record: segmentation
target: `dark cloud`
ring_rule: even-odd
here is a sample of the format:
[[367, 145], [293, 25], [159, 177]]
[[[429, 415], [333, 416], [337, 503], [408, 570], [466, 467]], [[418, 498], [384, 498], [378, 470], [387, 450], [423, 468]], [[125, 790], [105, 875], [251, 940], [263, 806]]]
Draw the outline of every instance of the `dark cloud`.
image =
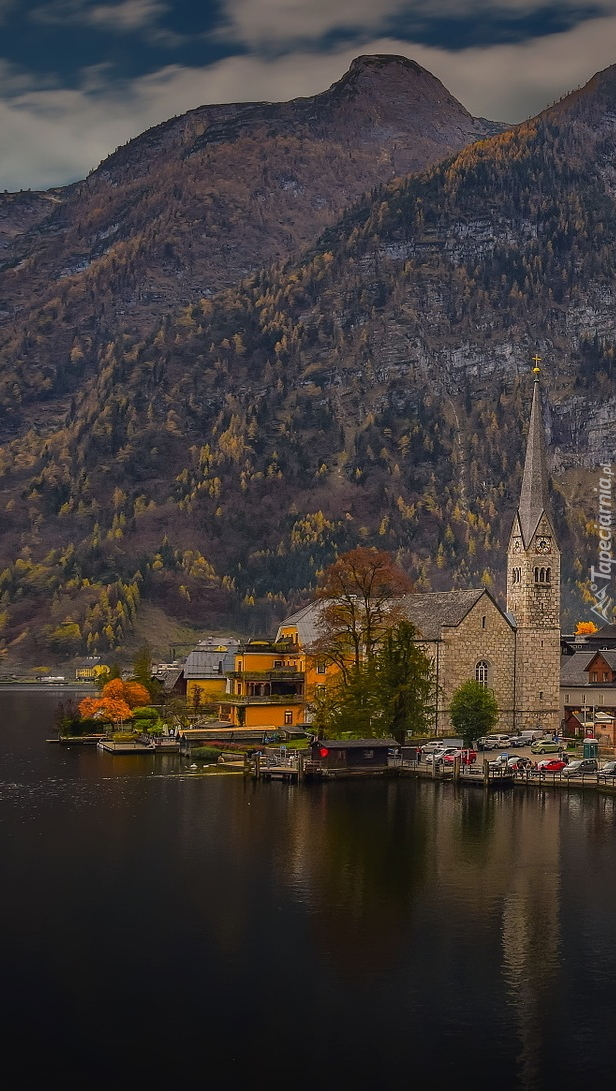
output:
[[453, 51], [462, 50], [478, 46], [492, 46], [504, 43], [519, 43], [565, 32], [589, 20], [598, 19], [606, 10], [597, 4], [584, 4], [571, 7], [559, 3], [528, 9], [515, 10], [510, 7], [491, 7], [471, 15], [453, 12], [445, 16], [418, 15], [412, 12], [404, 12], [389, 18], [386, 33], [398, 38]]

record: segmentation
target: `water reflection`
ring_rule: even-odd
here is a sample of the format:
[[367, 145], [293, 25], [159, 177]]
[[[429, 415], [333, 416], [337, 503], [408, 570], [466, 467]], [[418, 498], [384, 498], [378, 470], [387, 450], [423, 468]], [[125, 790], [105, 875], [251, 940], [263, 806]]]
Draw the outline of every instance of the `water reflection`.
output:
[[[233, 1078], [249, 1078], [273, 1033], [279, 1062], [298, 1070], [298, 1033], [317, 1027], [318, 1050], [301, 1050], [301, 1073], [308, 1079], [366, 1086], [410, 1077], [429, 1086], [460, 1078], [468, 1054], [482, 1063], [472, 1071], [476, 1086], [498, 1079], [500, 1091], [573, 1088], [591, 1072], [597, 1079], [611, 1073], [611, 1029], [616, 972], [611, 935], [616, 914], [616, 801], [593, 793], [487, 793], [428, 782], [380, 781], [307, 786], [255, 783], [240, 777], [183, 778], [173, 756], [118, 759], [76, 747], [44, 746], [53, 702], [0, 694], [0, 826], [4, 892], [0, 905], [0, 934], [12, 937], [0, 952], [0, 970], [7, 993], [23, 1000], [9, 1012], [7, 1030], [26, 1053], [33, 1033], [45, 1051], [62, 1056], [65, 1081], [93, 1087], [92, 1066], [104, 1064], [101, 1086], [112, 1086], [117, 1063], [140, 1085], [164, 1074], [175, 1084], [191, 1078], [191, 1054], [170, 1050], [150, 1062], [125, 1040], [104, 1060], [88, 1045], [92, 1012], [113, 1010], [119, 999], [125, 1012], [180, 1012], [183, 1041], [200, 1041], [206, 1026], [208, 1043], [233, 1063]], [[23, 1007], [47, 1013], [60, 996], [66, 1025], [22, 1022]], [[80, 1056], [70, 1057], [76, 1034], [80, 1036]]]

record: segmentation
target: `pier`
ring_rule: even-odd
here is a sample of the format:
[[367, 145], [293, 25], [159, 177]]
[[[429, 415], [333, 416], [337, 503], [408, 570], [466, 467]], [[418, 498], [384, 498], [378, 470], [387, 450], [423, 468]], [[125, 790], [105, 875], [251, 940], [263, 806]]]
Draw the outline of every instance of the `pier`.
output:
[[471, 766], [431, 764], [390, 755], [382, 765], [374, 765], [332, 768], [310, 756], [309, 752], [276, 749], [245, 756], [244, 773], [261, 781], [280, 781], [296, 784], [307, 782], [380, 777], [403, 777], [452, 784], [465, 788], [490, 790], [519, 789], [542, 791], [546, 788], [563, 791], [593, 790], [616, 795], [616, 778], [602, 776], [600, 772], [584, 773], [574, 776], [566, 776], [559, 772], [541, 772], [527, 767], [523, 772], [515, 772], [504, 767], [496, 767], [486, 759]]

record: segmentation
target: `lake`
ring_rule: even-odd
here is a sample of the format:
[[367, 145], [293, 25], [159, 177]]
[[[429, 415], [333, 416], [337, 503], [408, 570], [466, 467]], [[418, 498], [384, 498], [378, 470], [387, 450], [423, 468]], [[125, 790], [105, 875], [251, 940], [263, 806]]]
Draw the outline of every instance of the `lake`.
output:
[[46, 745], [59, 693], [1, 691], [0, 700], [1, 975], [5, 1040], [2, 1072], [11, 1091], [43, 1080], [85, 1089], [280, 1082], [293, 1086], [374, 1088], [392, 1081], [439, 1087], [459, 1078], [479, 1088], [520, 1089], [578, 1088], [583, 1082], [611, 1077], [614, 1067], [613, 1026], [616, 1010], [616, 799], [593, 792], [514, 791], [493, 793], [409, 780], [294, 786], [247, 781], [242, 776], [181, 777], [178, 756], [114, 758], [89, 747]]

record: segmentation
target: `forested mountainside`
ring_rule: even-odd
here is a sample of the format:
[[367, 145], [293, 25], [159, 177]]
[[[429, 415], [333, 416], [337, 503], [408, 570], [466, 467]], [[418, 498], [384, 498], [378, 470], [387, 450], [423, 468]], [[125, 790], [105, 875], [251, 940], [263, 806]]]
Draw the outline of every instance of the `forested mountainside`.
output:
[[[611, 68], [534, 120], [473, 145], [422, 174], [394, 180], [360, 200], [302, 259], [273, 265], [212, 298], [198, 298], [149, 333], [110, 334], [102, 344], [75, 343], [76, 368], [87, 356], [65, 420], [43, 434], [34, 427], [7, 443], [2, 452], [2, 618], [8, 654], [106, 649], [124, 644], [142, 601], [206, 628], [231, 622], [252, 632], [310, 592], [317, 569], [354, 543], [373, 544], [395, 552], [420, 589], [478, 584], [501, 588], [506, 543], [518, 490], [530, 396], [530, 359], [537, 350], [544, 358], [555, 487], [553, 502], [564, 559], [567, 606], [578, 614], [594, 549], [593, 468], [613, 448], [615, 409], [613, 388], [614, 326], [616, 68]], [[24, 370], [12, 377], [18, 395], [24, 387]]]
[[122, 330], [142, 337], [165, 313], [238, 283], [249, 273], [302, 252], [359, 195], [390, 178], [423, 168], [502, 126], [471, 117], [434, 76], [404, 57], [359, 57], [342, 79], [320, 95], [285, 103], [254, 103], [203, 107], [151, 129], [113, 154], [82, 183], [46, 194], [0, 194], [0, 405], [5, 411], [4, 436], [19, 427], [30, 406], [59, 399], [58, 412], [66, 411], [65, 396], [96, 363], [100, 346]]

